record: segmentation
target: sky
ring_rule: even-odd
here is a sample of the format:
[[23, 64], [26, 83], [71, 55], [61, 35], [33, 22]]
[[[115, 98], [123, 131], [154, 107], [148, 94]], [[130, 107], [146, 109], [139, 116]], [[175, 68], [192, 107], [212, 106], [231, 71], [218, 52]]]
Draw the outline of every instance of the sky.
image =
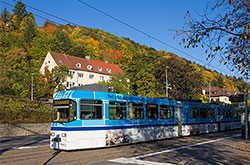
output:
[[[183, 25], [186, 12], [188, 11], [196, 18], [198, 14], [202, 14], [209, 0], [80, 0], [86, 3], [143, 32], [153, 37], [151, 37], [142, 34], [127, 26], [126, 26], [82, 3], [78, 0], [21, 0], [26, 6], [26, 10], [33, 13], [35, 15], [36, 21], [39, 26], [43, 25], [45, 19], [40, 18], [37, 16], [42, 16], [49, 20], [55, 21], [56, 23], [65, 24], [69, 23], [47, 15], [29, 7], [32, 7], [48, 13], [79, 25], [91, 28], [96, 28], [113, 34], [119, 37], [129, 38], [142, 45], [146, 45], [157, 50], [164, 50], [168, 52], [172, 52], [179, 56], [196, 63], [203, 65], [224, 75], [236, 76], [237, 77], [242, 77], [239, 72], [233, 72], [224, 65], [219, 63], [220, 58], [218, 57], [211, 61], [206, 59], [207, 56], [201, 48], [195, 49], [191, 48], [186, 50], [183, 45], [179, 45], [181, 38], [173, 39], [176, 30], [180, 30]], [[0, 9], [2, 13], [5, 7], [6, 7], [9, 12], [14, 8], [1, 2], [3, 1], [14, 6], [16, 3], [11, 0], [0, 0]], [[153, 39], [154, 38], [166, 43], [171, 46], [167, 46]]]

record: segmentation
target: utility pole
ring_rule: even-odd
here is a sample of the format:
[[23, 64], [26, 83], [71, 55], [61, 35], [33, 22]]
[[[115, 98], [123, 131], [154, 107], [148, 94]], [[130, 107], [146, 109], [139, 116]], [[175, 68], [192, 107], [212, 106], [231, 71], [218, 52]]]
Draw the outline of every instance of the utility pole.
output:
[[244, 94], [245, 108], [245, 138], [247, 141], [249, 137], [248, 136], [248, 117], [247, 102], [247, 96], [248, 92], [247, 90]]
[[168, 66], [166, 66], [166, 97], [168, 97], [168, 85], [167, 74]]
[[211, 83], [209, 81], [209, 103], [211, 103]]
[[33, 101], [33, 77], [35, 74], [36, 73], [32, 73], [31, 76], [31, 101]]

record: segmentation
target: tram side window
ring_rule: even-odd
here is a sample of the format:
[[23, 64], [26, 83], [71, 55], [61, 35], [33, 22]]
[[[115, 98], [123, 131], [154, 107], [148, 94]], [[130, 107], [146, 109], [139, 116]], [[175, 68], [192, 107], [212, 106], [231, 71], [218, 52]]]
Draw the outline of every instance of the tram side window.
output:
[[175, 112], [174, 114], [175, 110], [174, 106], [172, 106], [172, 119], [176, 118], [175, 117]]
[[232, 118], [233, 116], [233, 111], [231, 110], [229, 110], [229, 118]]
[[237, 115], [238, 111], [239, 110], [234, 110], [233, 113], [233, 118], [237, 118], [238, 114]]
[[200, 108], [200, 118], [207, 118], [208, 115], [207, 110], [206, 108]]
[[109, 119], [126, 119], [126, 102], [120, 102], [110, 101], [109, 104]]
[[241, 116], [241, 111], [239, 110], [237, 110], [237, 118], [240, 118]]
[[76, 102], [73, 101], [68, 99], [64, 99], [60, 100], [55, 100], [53, 101], [53, 105], [52, 120], [55, 122], [69, 122], [75, 120], [76, 120]]
[[102, 119], [102, 101], [98, 100], [81, 100], [80, 103], [80, 118], [85, 120], [86, 119]]
[[160, 118], [163, 119], [170, 119], [171, 117], [171, 113], [170, 106], [168, 105], [160, 105]]
[[146, 118], [149, 119], [157, 119], [158, 117], [158, 105], [156, 104], [147, 104], [146, 107]]
[[199, 118], [198, 108], [191, 107], [190, 110], [190, 115], [191, 119], [194, 119]]
[[208, 109], [208, 118], [214, 118], [214, 109]]
[[224, 116], [222, 117], [227, 118], [231, 118], [232, 116], [232, 111], [228, 110], [223, 110], [223, 114]]
[[144, 119], [144, 105], [139, 103], [129, 103], [129, 118], [132, 119]]

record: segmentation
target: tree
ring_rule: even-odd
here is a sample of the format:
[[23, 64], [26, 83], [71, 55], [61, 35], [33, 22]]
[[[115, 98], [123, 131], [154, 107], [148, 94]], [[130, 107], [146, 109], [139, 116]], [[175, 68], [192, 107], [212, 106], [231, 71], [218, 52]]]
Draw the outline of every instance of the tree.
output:
[[158, 93], [156, 92], [157, 80], [155, 76], [157, 71], [156, 72], [156, 67], [160, 59], [160, 55], [153, 51], [149, 51], [151, 52], [142, 52], [135, 55], [125, 70], [127, 74], [130, 79], [130, 86], [131, 94], [135, 95], [146, 96], [154, 97], [158, 96]]
[[24, 20], [22, 19], [28, 15], [28, 12], [26, 11], [26, 7], [21, 1], [17, 1], [17, 3], [14, 7], [13, 12], [14, 12], [12, 16], [12, 20], [13, 24], [15, 30], [19, 29], [21, 21]]
[[54, 32], [55, 34], [55, 35], [58, 40], [60, 44], [61, 53], [64, 53], [68, 51], [71, 47], [70, 39], [69, 38], [67, 34], [62, 31], [58, 29]]
[[212, 5], [208, 5], [203, 15], [201, 15], [199, 20], [194, 19], [193, 20], [188, 10], [185, 18], [185, 23], [181, 30], [175, 32], [179, 35], [183, 35], [182, 42], [185, 46], [185, 48], [196, 47], [200, 46], [205, 48], [205, 53], [208, 54], [208, 58], [213, 58], [216, 56], [220, 56], [221, 58], [220, 62], [222, 62], [226, 65], [230, 66], [232, 70], [236, 69], [240, 71], [243, 76], [248, 79], [250, 78], [249, 70], [250, 68], [250, 0], [217, 0]]
[[47, 20], [45, 21], [43, 26], [46, 27], [52, 25], [52, 26], [56, 26], [56, 24], [54, 22]]
[[1, 19], [6, 27], [7, 24], [10, 20], [10, 14], [5, 7], [4, 10], [2, 14], [1, 15]]
[[38, 37], [34, 37], [32, 42], [31, 44], [32, 48], [31, 50], [32, 58], [34, 62], [33, 66], [34, 65], [35, 66], [39, 65], [40, 66], [45, 57], [48, 52], [49, 51], [58, 52], [62, 52], [62, 46], [58, 39], [57, 39], [55, 35], [49, 36], [51, 35], [46, 35], [46, 34], [40, 31], [37, 36]]
[[54, 89], [57, 88], [57, 90], [64, 90], [65, 88], [65, 86], [63, 84], [69, 76], [70, 77], [72, 78], [72, 77], [69, 73], [69, 68], [67, 66], [63, 65], [59, 65], [59, 66], [54, 67], [51, 72], [50, 75], [51, 79], [52, 77], [52, 81], [54, 84]]
[[30, 45], [33, 39], [33, 38], [37, 36], [37, 28], [35, 20], [34, 19], [33, 20], [31, 16], [26, 16], [22, 21], [20, 26], [20, 30], [22, 31], [24, 35], [24, 39], [27, 44]]
[[107, 82], [103, 81], [97, 83], [100, 84], [108, 86], [112, 86], [113, 88], [113, 92], [115, 93], [126, 94], [130, 94], [129, 91], [129, 80], [126, 75], [125, 75], [121, 73], [117, 73], [113, 75], [112, 75], [110, 80], [106, 81]]
[[169, 93], [169, 95], [171, 98], [179, 100], [180, 99], [189, 100], [193, 100], [200, 99], [200, 96], [202, 84], [201, 80], [200, 75], [195, 72], [195, 68], [191, 66], [191, 62], [182, 60], [176, 56], [166, 58], [162, 58], [157, 68], [157, 77], [156, 77], [159, 83], [158, 82], [157, 92], [158, 92], [163, 95], [165, 94], [166, 80], [166, 76], [165, 67], [168, 66], [168, 83], [170, 88]]
[[22, 48], [20, 48], [14, 47], [14, 48], [10, 50], [6, 53], [2, 54], [0, 58], [1, 68], [1, 74], [0, 83], [1, 85], [0, 90], [1, 94], [24, 96], [24, 97], [29, 96], [29, 87], [30, 82], [28, 76], [30, 72], [29, 67], [29, 56], [27, 52]]
[[81, 58], [85, 58], [86, 54], [85, 52], [85, 48], [82, 46], [77, 46], [70, 48], [66, 53], [66, 54], [79, 57]]

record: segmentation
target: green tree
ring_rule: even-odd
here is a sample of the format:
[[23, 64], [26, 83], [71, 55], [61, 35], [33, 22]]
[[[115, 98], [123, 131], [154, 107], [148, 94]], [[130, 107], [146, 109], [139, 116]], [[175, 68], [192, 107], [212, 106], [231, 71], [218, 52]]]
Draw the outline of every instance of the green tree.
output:
[[57, 39], [55, 35], [49, 36], [51, 35], [46, 35], [44, 32], [40, 31], [37, 36], [38, 37], [34, 37], [32, 42], [31, 44], [32, 48], [31, 51], [32, 57], [33, 63], [32, 61], [33, 66], [41, 66], [42, 62], [43, 61], [45, 57], [49, 50], [50, 51], [57, 52], [61, 52], [61, 44], [58, 39]]
[[83, 46], [77, 46], [70, 48], [66, 53], [66, 54], [79, 57], [84, 58], [85, 58], [86, 54], [85, 49]]
[[115, 73], [117, 74], [112, 75], [110, 80], [106, 81], [107, 82], [103, 81], [97, 83], [100, 84], [108, 86], [112, 86], [113, 88], [113, 92], [115, 93], [126, 94], [130, 94], [129, 89], [129, 80], [126, 75], [119, 73]]
[[6, 53], [11, 50], [15, 48], [15, 47], [20, 48], [24, 48], [24, 37], [22, 35], [18, 35], [13, 33], [0, 33], [0, 51], [1, 49], [0, 53], [2, 50], [2, 53]]
[[37, 28], [35, 20], [30, 16], [25, 16], [27, 17], [23, 18], [22, 23], [21, 21], [20, 29], [23, 33], [24, 35], [24, 39], [27, 44], [30, 45], [33, 39], [33, 38], [37, 36]]
[[59, 43], [60, 47], [61, 53], [66, 53], [71, 47], [71, 45], [70, 40], [68, 35], [62, 31], [58, 29], [54, 32], [56, 37], [60, 44]]
[[17, 1], [17, 3], [14, 8], [13, 11], [14, 12], [12, 16], [12, 22], [15, 30], [19, 29], [21, 21], [24, 20], [22, 19], [28, 15], [28, 12], [26, 10], [26, 6], [21, 1]]
[[217, 86], [221, 88], [223, 88], [225, 85], [224, 81], [222, 77], [223, 76], [219, 76], [217, 80]]
[[4, 10], [2, 14], [1, 13], [1, 18], [0, 19], [3, 21], [4, 25], [8, 25], [7, 24], [10, 20], [10, 14], [5, 7]]
[[1, 72], [0, 82], [1, 86], [0, 88], [1, 94], [15, 95], [22, 96], [26, 97], [29, 96], [30, 78], [29, 80], [28, 76], [30, 72], [29, 67], [29, 56], [27, 52], [22, 48], [20, 48], [14, 47], [14, 48], [10, 50], [6, 53], [2, 54], [0, 58], [1, 66]]
[[177, 34], [184, 35], [182, 41], [186, 48], [194, 47], [193, 48], [200, 46], [206, 48], [205, 52], [208, 56], [208, 58], [213, 58], [216, 56], [220, 56], [223, 63], [232, 67], [232, 70], [236, 69], [242, 72], [240, 73], [247, 78], [250, 78], [249, 70], [250, 68], [250, 54], [249, 50], [250, 46], [250, 0], [217, 0], [211, 5], [206, 5], [209, 6], [205, 9], [204, 14], [200, 14], [200, 19], [193, 19], [188, 11], [185, 17], [185, 24], [181, 30], [177, 30]]
[[157, 68], [157, 80], [159, 81], [158, 85], [157, 90], [160, 94], [164, 95], [164, 94], [166, 90], [166, 73], [165, 69], [167, 65], [168, 69], [168, 83], [170, 88], [169, 93], [169, 95], [171, 98], [179, 100], [180, 99], [189, 100], [193, 100], [200, 99], [200, 96], [202, 84], [201, 80], [200, 75], [195, 72], [195, 68], [191, 66], [191, 62], [187, 61], [182, 60], [184, 59], [178, 58], [177, 56], [173, 56], [169, 58], [162, 58]]
[[155, 77], [156, 73], [156, 67], [160, 59], [160, 55], [155, 52], [151, 51], [149, 52], [142, 52], [135, 55], [125, 70], [127, 75], [130, 79], [130, 85], [131, 93], [135, 95], [148, 96], [154, 97], [158, 95], [155, 89], [157, 85], [157, 81]]
[[69, 68], [66, 66], [62, 64], [63, 65], [60, 65], [56, 67], [53, 68], [50, 74], [51, 78], [52, 76], [52, 80], [54, 83], [54, 89], [58, 88], [56, 89], [58, 90], [64, 90], [65, 88], [65, 86], [63, 84], [69, 76], [71, 79], [72, 77], [69, 73]]

